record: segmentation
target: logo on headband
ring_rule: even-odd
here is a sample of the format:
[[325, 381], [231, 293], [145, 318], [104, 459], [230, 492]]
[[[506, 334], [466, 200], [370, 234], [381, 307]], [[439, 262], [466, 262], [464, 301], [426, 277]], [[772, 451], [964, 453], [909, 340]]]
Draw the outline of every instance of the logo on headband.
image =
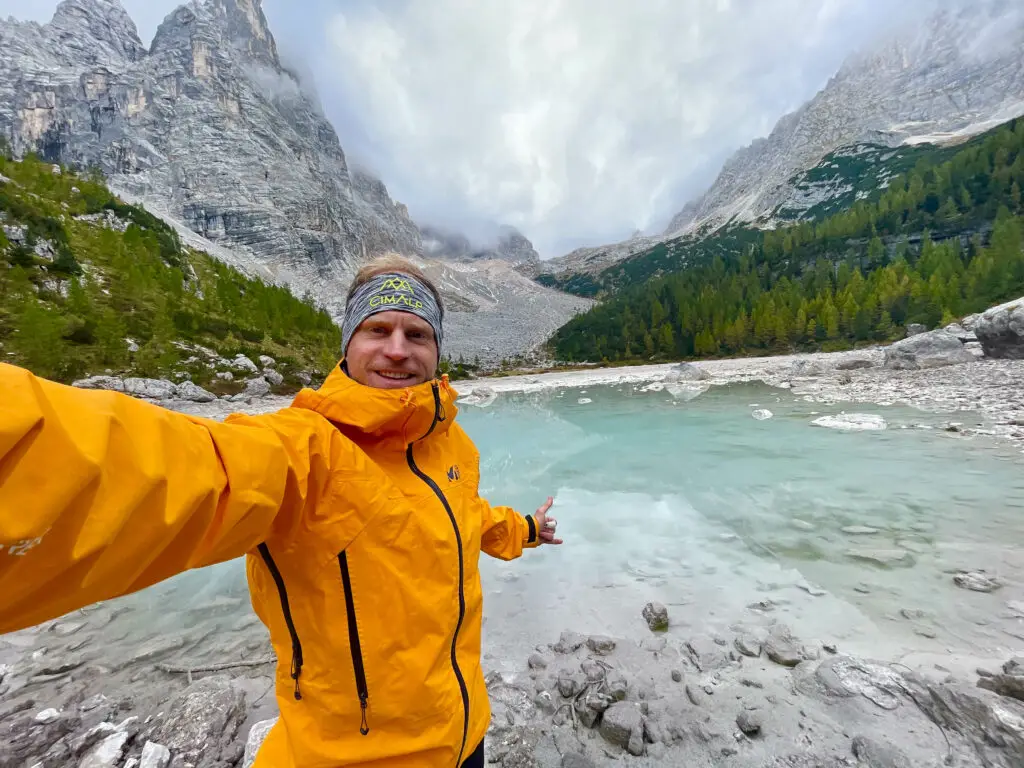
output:
[[378, 292], [379, 294], [389, 290], [399, 292], [414, 293], [413, 289], [407, 279], [393, 278], [388, 278], [383, 284]]

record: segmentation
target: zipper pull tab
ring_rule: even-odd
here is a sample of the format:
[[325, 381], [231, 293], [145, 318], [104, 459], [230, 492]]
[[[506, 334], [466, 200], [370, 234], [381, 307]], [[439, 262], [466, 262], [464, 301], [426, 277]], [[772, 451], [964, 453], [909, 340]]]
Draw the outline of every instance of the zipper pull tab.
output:
[[367, 710], [367, 698], [366, 694], [361, 694], [359, 695], [362, 714], [360, 729], [359, 728], [361, 735], [365, 736], [369, 733], [369, 729], [366, 716]]
[[301, 673], [301, 663], [298, 659], [296, 654], [293, 652], [291, 676], [295, 682], [294, 693], [294, 697], [297, 701], [302, 699], [299, 683], [299, 677]]

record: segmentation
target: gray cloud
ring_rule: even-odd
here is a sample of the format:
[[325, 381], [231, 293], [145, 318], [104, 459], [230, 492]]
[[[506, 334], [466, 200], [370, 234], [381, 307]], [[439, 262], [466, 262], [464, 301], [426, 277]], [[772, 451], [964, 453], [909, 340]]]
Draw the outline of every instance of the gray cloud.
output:
[[[597, 244], [627, 237], [636, 229], [657, 230], [686, 202], [703, 192], [732, 151], [769, 132], [777, 120], [821, 89], [848, 54], [874, 41], [910, 17], [920, 19], [937, 4], [968, 0], [693, 0], [642, 0], [493, 0], [263, 0], [284, 60], [308, 82], [312, 80], [353, 164], [363, 166], [384, 180], [394, 197], [406, 203], [416, 220], [476, 234], [491, 232], [498, 223], [517, 226], [547, 258], [583, 244]], [[160, 21], [177, 3], [160, 0], [122, 0], [148, 43]], [[56, 4], [51, 0], [0, 0], [0, 13], [47, 20]], [[989, 0], [1014, 9], [1016, 0]]]
[[[872, 39], [894, 14], [889, 0], [651, 0], [627, 4], [617, 0], [523, 0], [482, 3], [465, 0], [387, 3], [349, 2], [326, 8], [326, 49], [317, 51], [316, 71], [327, 114], [337, 119], [348, 152], [377, 171], [416, 217], [453, 226], [476, 220], [508, 223], [521, 229], [547, 257], [584, 243], [593, 244], [627, 237], [635, 229], [659, 229], [671, 215], [708, 185], [730, 152], [769, 131], [781, 114], [793, 109], [820, 89], [849, 52]], [[901, 12], [920, 11], [929, 0], [909, 0]]]

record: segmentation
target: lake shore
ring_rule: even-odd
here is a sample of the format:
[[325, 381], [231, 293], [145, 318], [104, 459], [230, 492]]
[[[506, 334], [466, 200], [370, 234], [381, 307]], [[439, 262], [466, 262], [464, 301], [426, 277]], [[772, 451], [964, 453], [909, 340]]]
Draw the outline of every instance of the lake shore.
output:
[[[933, 413], [948, 414], [952, 426], [958, 427], [957, 414], [975, 413], [985, 421], [984, 426], [964, 428], [964, 434], [983, 434], [1024, 443], [1024, 360], [1000, 360], [979, 358], [972, 362], [921, 370], [896, 370], [884, 367], [884, 348], [878, 347], [853, 351], [707, 360], [690, 363], [708, 374], [711, 386], [745, 382], [763, 382], [813, 402], [876, 405], [905, 405]], [[553, 389], [584, 389], [588, 387], [628, 383], [643, 385], [664, 381], [679, 365], [678, 363], [604, 368], [457, 381], [453, 384], [463, 397], [482, 392], [525, 393]], [[871, 367], [847, 368], [854, 361], [868, 361]]]

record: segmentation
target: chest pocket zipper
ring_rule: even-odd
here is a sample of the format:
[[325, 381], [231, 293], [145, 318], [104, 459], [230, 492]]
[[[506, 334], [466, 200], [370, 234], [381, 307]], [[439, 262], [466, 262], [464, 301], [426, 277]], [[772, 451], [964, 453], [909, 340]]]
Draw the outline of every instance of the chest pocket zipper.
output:
[[365, 736], [370, 732], [367, 720], [368, 691], [362, 654], [356, 619], [352, 586], [347, 557], [347, 553], [343, 550], [338, 556], [345, 599], [350, 648], [356, 684], [356, 688], [361, 710], [360, 733]]
[[262, 542], [257, 548], [271, 575], [278, 591], [285, 622], [290, 636], [292, 648], [291, 677], [295, 682], [294, 697], [297, 701], [302, 699], [299, 684], [299, 680], [303, 664], [302, 646], [292, 616], [286, 588], [283, 578], [266, 544]]

